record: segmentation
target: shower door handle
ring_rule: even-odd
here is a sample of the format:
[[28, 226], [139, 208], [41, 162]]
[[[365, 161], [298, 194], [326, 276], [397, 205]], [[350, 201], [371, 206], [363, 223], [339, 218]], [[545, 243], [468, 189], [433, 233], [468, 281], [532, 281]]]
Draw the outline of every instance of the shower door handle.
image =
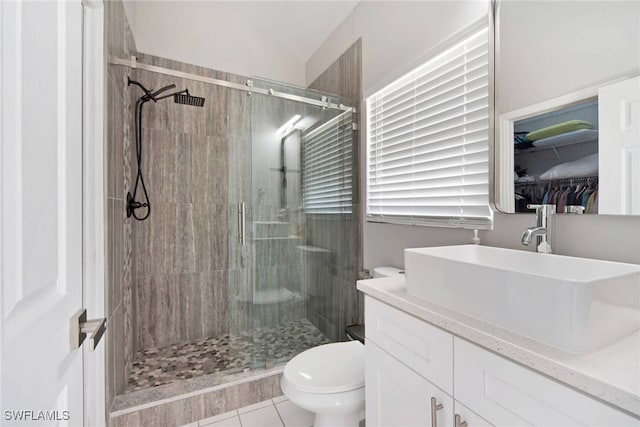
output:
[[245, 212], [246, 210], [244, 201], [238, 204], [238, 232], [239, 242], [242, 246], [246, 245], [246, 223]]

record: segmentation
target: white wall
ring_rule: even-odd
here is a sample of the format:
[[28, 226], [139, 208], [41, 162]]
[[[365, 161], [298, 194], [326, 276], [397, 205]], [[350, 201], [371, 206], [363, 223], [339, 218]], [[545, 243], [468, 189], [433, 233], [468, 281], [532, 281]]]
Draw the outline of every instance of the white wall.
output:
[[[476, 20], [488, 9], [484, 1], [403, 2], [389, 1], [385, 2], [361, 2], [307, 62], [306, 72], [307, 82], [311, 81], [332, 63], [357, 38], [362, 37], [363, 51], [363, 83], [365, 96], [397, 76], [399, 72], [414, 64], [440, 42]], [[571, 217], [559, 216], [556, 221], [555, 252], [562, 254], [627, 262], [640, 263], [640, 217], [596, 216]], [[469, 243], [473, 231], [438, 228], [371, 223], [364, 223], [364, 266], [368, 268], [380, 265], [403, 265], [402, 249], [409, 247]], [[534, 215], [525, 214], [505, 214], [495, 213], [494, 230], [480, 233], [483, 243], [495, 246], [524, 249], [520, 242], [521, 231], [535, 223]], [[599, 65], [584, 73], [572, 73], [566, 76], [572, 87], [584, 87], [620, 74], [621, 70]], [[618, 34], [623, 38], [637, 38], [638, 21], [623, 19], [620, 23], [615, 13], [612, 18]], [[544, 26], [527, 26], [524, 15], [516, 25], [523, 31], [530, 31], [534, 37], [543, 37]], [[541, 94], [540, 89], [530, 91], [533, 97], [537, 94], [546, 97], [553, 97], [555, 84], [549, 84], [550, 91]], [[548, 68], [548, 60], [535, 58], [541, 69]], [[510, 106], [515, 106], [522, 95], [511, 96]], [[529, 90], [525, 82], [517, 82], [515, 88]], [[572, 11], [565, 9], [553, 11], [547, 10], [548, 15]], [[603, 19], [610, 19], [606, 12], [598, 14]], [[551, 79], [555, 72], [552, 68], [546, 78]], [[549, 42], [548, 49], [552, 50], [557, 46]], [[585, 55], [589, 55], [589, 47], [583, 47]], [[517, 67], [525, 67], [527, 63], [516, 63]], [[569, 86], [559, 85], [558, 91]], [[585, 2], [573, 2], [574, 7]], [[609, 2], [601, 1], [600, 6]]]
[[395, 78], [425, 57], [431, 49], [452, 35], [456, 29], [462, 29], [482, 17], [489, 10], [485, 1], [448, 1], [361, 1], [351, 13], [308, 60], [306, 66], [307, 85], [312, 82], [343, 52], [361, 36], [362, 46], [363, 72], [362, 81], [365, 97], [372, 91]]
[[256, 76], [303, 86], [305, 81], [305, 60], [285, 49], [255, 25], [248, 25], [248, 17], [243, 11], [249, 5], [223, 1], [199, 2], [159, 1], [125, 2], [125, 8], [132, 26], [137, 48], [141, 52], [218, 70], [246, 76]]
[[604, 83], [617, 78], [634, 76], [640, 74], [640, 2], [603, 0], [599, 1], [539, 1], [505, 1], [500, 6], [499, 43], [500, 55], [498, 108], [504, 112], [514, 110], [565, 94]]

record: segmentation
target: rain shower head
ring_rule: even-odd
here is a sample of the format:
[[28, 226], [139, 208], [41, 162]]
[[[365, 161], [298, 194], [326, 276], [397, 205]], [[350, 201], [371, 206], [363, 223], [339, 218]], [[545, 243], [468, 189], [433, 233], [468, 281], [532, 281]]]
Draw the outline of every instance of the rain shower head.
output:
[[188, 90], [185, 90], [184, 93], [178, 93], [174, 95], [174, 102], [179, 104], [188, 105], [199, 107], [203, 107], [206, 99], [202, 97], [198, 97], [190, 95]]

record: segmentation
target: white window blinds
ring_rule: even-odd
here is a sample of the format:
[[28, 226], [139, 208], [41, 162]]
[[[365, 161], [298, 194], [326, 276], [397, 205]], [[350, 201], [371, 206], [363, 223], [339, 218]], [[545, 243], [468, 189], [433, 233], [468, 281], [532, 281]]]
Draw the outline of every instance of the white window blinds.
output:
[[488, 31], [485, 27], [379, 91], [367, 99], [367, 215], [369, 220], [483, 228], [491, 227], [492, 213], [488, 203], [488, 136], [489, 114], [488, 71]]
[[353, 154], [352, 143], [352, 113], [347, 111], [316, 128], [302, 135], [303, 150], [302, 157], [303, 167], [302, 184], [304, 209], [306, 213], [326, 214], [351, 213], [353, 204], [352, 197]]

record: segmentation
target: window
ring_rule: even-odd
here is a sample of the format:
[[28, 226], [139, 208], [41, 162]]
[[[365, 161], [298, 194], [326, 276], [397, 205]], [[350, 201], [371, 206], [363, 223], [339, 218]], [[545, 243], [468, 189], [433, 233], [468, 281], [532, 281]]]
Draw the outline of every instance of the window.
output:
[[312, 130], [302, 134], [302, 142], [303, 180], [302, 184], [304, 209], [306, 213], [331, 214], [352, 212], [352, 176], [353, 172], [352, 149], [352, 113], [347, 111]]
[[488, 201], [488, 132], [489, 122], [488, 29], [484, 27], [366, 99], [367, 118], [367, 216], [370, 221], [390, 222], [472, 228], [491, 228], [492, 214]]

